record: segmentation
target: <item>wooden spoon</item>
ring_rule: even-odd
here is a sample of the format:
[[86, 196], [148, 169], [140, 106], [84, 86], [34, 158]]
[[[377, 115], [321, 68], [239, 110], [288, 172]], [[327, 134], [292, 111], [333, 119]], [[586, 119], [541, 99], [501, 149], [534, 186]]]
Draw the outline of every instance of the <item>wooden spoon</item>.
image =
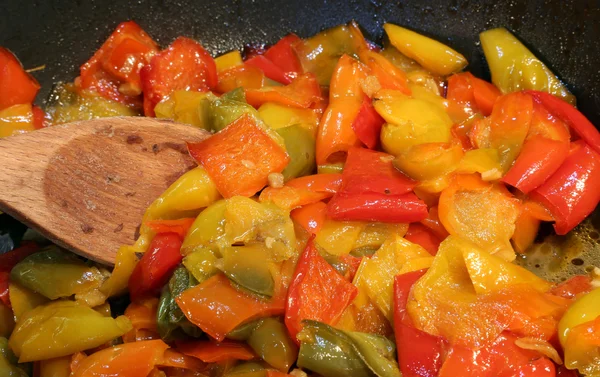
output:
[[177, 178], [196, 165], [188, 154], [185, 141], [198, 142], [211, 135], [206, 131], [193, 127], [145, 117], [115, 117], [64, 124], [16, 136], [0, 139], [0, 209], [39, 232], [56, 244], [95, 261], [113, 265], [119, 245], [133, 243], [145, 209]]

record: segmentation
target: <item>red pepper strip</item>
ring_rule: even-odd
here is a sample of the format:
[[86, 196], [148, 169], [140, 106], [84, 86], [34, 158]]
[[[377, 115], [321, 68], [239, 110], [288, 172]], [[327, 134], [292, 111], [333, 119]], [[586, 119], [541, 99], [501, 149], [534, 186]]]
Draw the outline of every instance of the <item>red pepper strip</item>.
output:
[[245, 114], [221, 131], [209, 138], [199, 143], [188, 143], [188, 148], [192, 157], [204, 167], [215, 184], [223, 197], [227, 198], [237, 195], [250, 197], [267, 185], [269, 174], [282, 171], [289, 162], [289, 157], [284, 149], [273, 140], [256, 122], [252, 116]]
[[284, 301], [276, 294], [270, 301], [266, 301], [237, 290], [230, 283], [229, 279], [222, 274], [218, 274], [198, 285], [185, 291], [176, 298], [176, 302], [189, 320], [217, 341], [223, 341], [226, 335], [242, 323], [261, 317], [279, 315], [284, 313]]
[[303, 69], [299, 59], [293, 50], [292, 46], [300, 42], [301, 40], [296, 34], [289, 34], [267, 50], [264, 54], [265, 57], [271, 61], [284, 72], [285, 77], [291, 80], [303, 73]]
[[470, 73], [468, 73], [473, 90], [473, 97], [480, 111], [484, 116], [488, 116], [492, 113], [493, 107], [496, 101], [502, 94], [499, 89], [492, 84], [488, 82], [481, 79], [477, 78]]
[[25, 104], [33, 102], [40, 88], [39, 83], [29, 74], [24, 70], [21, 64], [15, 56], [7, 49], [0, 47], [0, 110], [19, 104]]
[[36, 129], [40, 129], [45, 127], [49, 125], [47, 121], [45, 119], [45, 113], [41, 108], [37, 106], [33, 106], [32, 108], [33, 116], [33, 124]]
[[349, 221], [376, 221], [381, 222], [402, 223], [417, 222], [427, 218], [427, 205], [413, 193], [409, 193], [401, 195], [390, 195], [373, 193], [357, 194], [352, 194], [338, 193], [332, 198], [328, 204], [328, 216], [334, 220]]
[[301, 320], [310, 319], [326, 323], [331, 325], [335, 325], [346, 308], [356, 296], [358, 292], [357, 288], [341, 276], [318, 252], [314, 245], [314, 235], [308, 242], [297, 264], [293, 279], [288, 292], [285, 314], [285, 323], [292, 338], [297, 342], [296, 336], [301, 329]]
[[327, 213], [327, 205], [322, 202], [315, 203], [309, 204], [293, 210], [290, 214], [293, 221], [298, 224], [308, 232], [317, 235], [326, 219]]
[[177, 350], [186, 355], [192, 356], [205, 362], [208, 363], [220, 362], [234, 360], [250, 360], [254, 358], [255, 354], [247, 345], [243, 343], [226, 340], [222, 342], [206, 341], [190, 341], [177, 343]]
[[443, 240], [449, 235], [448, 231], [444, 227], [439, 218], [438, 209], [437, 205], [431, 207], [428, 212], [428, 217], [420, 222], [429, 229], [436, 235], [438, 239]]
[[183, 239], [186, 235], [189, 229], [195, 220], [195, 218], [182, 218], [184, 219], [168, 220], [155, 220], [147, 221], [146, 224], [153, 232], [157, 233], [176, 233]]
[[280, 67], [263, 55], [257, 55], [245, 61], [247, 65], [258, 68], [270, 79], [285, 85], [291, 84], [292, 79], [286, 75], [286, 72]]
[[399, 365], [401, 372], [404, 377], [436, 377], [442, 365], [442, 358], [444, 343], [443, 339], [439, 337], [431, 335], [413, 327], [410, 320], [406, 312], [406, 306], [410, 291], [415, 282], [425, 274], [426, 270], [420, 270], [396, 276], [394, 283], [394, 323]]
[[0, 301], [5, 305], [10, 308], [11, 306], [9, 294], [9, 287], [10, 273], [5, 271], [0, 271]]
[[[153, 53], [158, 52], [158, 46], [134, 21], [122, 22], [104, 43], [88, 61], [80, 67], [80, 76], [77, 82], [82, 89], [88, 89], [96, 92], [106, 98], [131, 105], [140, 105], [139, 95], [142, 89], [140, 70], [149, 60]], [[127, 84], [127, 90], [119, 91], [126, 88], [121, 84]]]
[[596, 152], [600, 153], [600, 133], [590, 121], [580, 112], [574, 107], [563, 100], [548, 93], [544, 92], [530, 90], [525, 92], [532, 96], [536, 102], [541, 103], [550, 112], [559, 118], [564, 122], [582, 139], [593, 148]]
[[357, 116], [352, 124], [352, 128], [359, 140], [369, 148], [371, 149], [375, 149], [379, 143], [381, 129], [385, 121], [376, 111], [372, 104], [372, 100], [365, 96], [359, 112]]
[[426, 250], [432, 255], [435, 256], [437, 253], [441, 241], [430, 229], [423, 225], [419, 223], [411, 223], [406, 234], [404, 238], [412, 242], [421, 246]]
[[595, 288], [591, 285], [592, 279], [590, 276], [584, 275], [578, 275], [572, 277], [565, 281], [553, 287], [550, 291], [551, 294], [561, 297], [569, 299], [573, 298], [582, 293], [586, 293], [590, 291]]
[[532, 192], [532, 198], [539, 201], [549, 209], [555, 220], [554, 227], [558, 235], [564, 235], [572, 229], [590, 214], [595, 208], [600, 200], [600, 160], [600, 155], [588, 145], [581, 141], [571, 143], [571, 150], [568, 157], [556, 172], [541, 186]]
[[534, 351], [522, 349], [514, 344], [517, 337], [509, 333], [502, 333], [493, 344], [477, 350], [473, 350], [459, 345], [452, 346], [440, 371], [439, 377], [453, 377], [457, 376], [466, 377], [555, 377], [555, 371], [553, 363], [539, 353]]
[[519, 155], [513, 165], [502, 179], [502, 181], [512, 186], [517, 188], [522, 192], [526, 194], [543, 184], [553, 173], [557, 171], [569, 154], [569, 144], [561, 141], [553, 140], [537, 135], [526, 140]]
[[28, 256], [38, 251], [39, 247], [36, 243], [32, 242], [23, 242], [21, 246], [11, 251], [6, 252], [0, 255], [0, 271], [10, 272], [14, 266]]
[[199, 91], [203, 92], [215, 88], [218, 83], [218, 78], [215, 61], [200, 43], [185, 37], [179, 37], [166, 49], [154, 55], [148, 64], [142, 68], [140, 72], [144, 97], [144, 115], [149, 116], [154, 116], [154, 107], [165, 97], [177, 90]]
[[363, 148], [354, 147], [349, 149], [347, 158], [342, 175], [342, 185], [340, 192], [347, 194], [354, 194], [373, 193], [391, 195], [401, 195], [411, 192], [416, 186], [419, 183], [407, 177], [396, 169], [392, 164], [393, 156], [382, 152], [378, 152]]
[[180, 252], [182, 241], [178, 234], [174, 233], [160, 233], [154, 237], [147, 250], [135, 267], [129, 280], [129, 290], [132, 301], [139, 299], [146, 295], [151, 295], [156, 293], [167, 281], [173, 271], [182, 260], [182, 256]]
[[299, 76], [288, 85], [282, 86], [267, 87], [260, 89], [246, 89], [246, 99], [248, 103], [256, 108], [267, 102], [272, 102], [291, 107], [302, 108], [308, 108], [318, 103], [322, 100], [321, 91], [320, 87], [314, 75], [310, 73], [306, 73]]

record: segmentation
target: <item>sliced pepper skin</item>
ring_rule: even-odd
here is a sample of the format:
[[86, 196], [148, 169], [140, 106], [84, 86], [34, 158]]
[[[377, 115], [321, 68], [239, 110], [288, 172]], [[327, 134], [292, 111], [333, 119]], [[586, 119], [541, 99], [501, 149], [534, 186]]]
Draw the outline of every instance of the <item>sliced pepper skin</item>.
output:
[[357, 116], [352, 124], [352, 128], [359, 140], [369, 148], [371, 149], [375, 149], [379, 143], [379, 138], [382, 126], [386, 122], [375, 109], [370, 98], [365, 97], [359, 111]]
[[192, 157], [201, 164], [208, 173], [223, 197], [228, 198], [238, 195], [250, 197], [267, 185], [269, 173], [282, 172], [290, 160], [285, 150], [272, 139], [270, 135], [257, 124], [257, 120], [248, 114], [244, 114], [220, 132], [202, 142], [188, 144], [188, 148]]
[[314, 244], [313, 238], [311, 237], [299, 260], [288, 293], [285, 314], [285, 324], [292, 338], [296, 341], [296, 336], [302, 328], [301, 322], [306, 319], [316, 320], [333, 325], [339, 320], [343, 312], [358, 293], [357, 288], [347, 281], [320, 256]]
[[149, 294], [153, 294], [165, 284], [173, 271], [181, 261], [183, 257], [180, 252], [182, 240], [177, 233], [160, 233], [155, 236], [148, 249], [134, 268], [129, 280], [129, 289], [132, 300], [135, 300]]
[[413, 193], [409, 193], [401, 195], [390, 195], [374, 193], [367, 193], [354, 195], [342, 193], [338, 193], [332, 198], [328, 204], [328, 216], [334, 220], [349, 221], [373, 221], [399, 223], [416, 222], [423, 220], [428, 216], [427, 205]]
[[545, 92], [530, 90], [525, 92], [533, 97], [535, 101], [543, 105], [546, 109], [566, 123], [574, 132], [597, 152], [600, 153], [600, 133], [596, 127], [579, 111], [569, 103], [562, 99]]
[[0, 110], [19, 104], [25, 104], [33, 102], [40, 88], [39, 83], [30, 75], [25, 71], [21, 64], [13, 54], [7, 49], [0, 47]]
[[556, 221], [554, 227], [558, 235], [566, 234], [590, 214], [595, 208], [600, 200], [600, 160], [600, 154], [583, 141], [572, 142], [569, 155], [557, 171], [541, 186], [532, 192], [532, 198], [539, 201], [549, 209]]
[[144, 97], [144, 115], [149, 116], [155, 116], [154, 108], [162, 99], [177, 90], [187, 90], [204, 92], [216, 87], [218, 83], [218, 77], [214, 60], [203, 47], [200, 43], [185, 37], [179, 37], [166, 49], [154, 55], [148, 64], [143, 67], [140, 72]]

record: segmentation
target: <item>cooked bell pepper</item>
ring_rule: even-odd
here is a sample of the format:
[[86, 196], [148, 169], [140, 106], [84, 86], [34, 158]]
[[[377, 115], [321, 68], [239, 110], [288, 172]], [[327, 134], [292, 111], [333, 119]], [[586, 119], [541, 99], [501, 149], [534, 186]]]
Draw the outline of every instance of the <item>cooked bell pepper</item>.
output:
[[71, 373], [71, 367], [70, 369], [71, 359], [71, 355], [47, 360], [43, 360], [39, 362], [39, 377], [69, 377]]
[[218, 274], [198, 285], [185, 291], [176, 298], [176, 302], [190, 321], [218, 341], [222, 341], [228, 333], [245, 321], [265, 316], [276, 315], [281, 315], [284, 310], [280, 297], [275, 297], [268, 302], [239, 291], [235, 289], [224, 275]]
[[361, 61], [369, 67], [370, 73], [372, 75], [376, 78], [379, 85], [376, 85], [377, 89], [387, 89], [396, 90], [409, 96], [411, 92], [406, 74], [403, 70], [396, 66], [382, 54], [367, 48], [361, 48], [358, 53]]
[[450, 143], [426, 143], [413, 146], [404, 153], [398, 155], [394, 161], [394, 165], [404, 173], [413, 179], [424, 180], [432, 180], [447, 175], [459, 167], [460, 162], [464, 155], [461, 145], [455, 141]]
[[111, 347], [94, 353], [80, 361], [72, 374], [72, 377], [102, 376], [107, 375], [135, 377], [147, 377], [155, 366], [163, 361], [165, 353], [169, 346], [161, 340], [150, 340], [146, 341], [134, 342]]
[[21, 286], [14, 281], [9, 283], [9, 294], [12, 311], [15, 321], [19, 321], [25, 313], [36, 307], [49, 302], [49, 299], [42, 295]]
[[580, 112], [571, 104], [566, 101], [547, 93], [533, 90], [530, 90], [525, 92], [530, 94], [534, 99], [538, 103], [545, 107], [550, 113], [555, 115], [569, 126], [571, 130], [593, 148], [596, 152], [600, 153], [600, 133], [594, 125]]
[[290, 337], [285, 326], [280, 320], [271, 317], [263, 320], [257, 325], [247, 340], [248, 345], [253, 349], [256, 354], [271, 366], [283, 372], [287, 372], [296, 361], [298, 354], [298, 348], [294, 342]]
[[158, 233], [152, 240], [148, 249], [144, 254], [133, 270], [129, 280], [129, 291], [131, 299], [135, 300], [155, 293], [165, 284], [176, 267], [181, 261], [183, 257], [180, 252], [182, 241], [180, 237], [175, 233]]
[[259, 199], [261, 202], [270, 201], [282, 208], [292, 209], [301, 206], [314, 203], [331, 197], [338, 191], [342, 183], [342, 175], [335, 173], [328, 173], [326, 174], [317, 174], [296, 178], [289, 181], [281, 188], [268, 187], [262, 191]]
[[221, 251], [222, 259], [219, 260], [219, 269], [233, 282], [249, 291], [269, 298], [273, 296], [275, 289], [275, 284], [270, 269], [270, 252], [267, 245], [263, 244], [251, 244], [244, 246], [234, 246], [222, 248]]
[[574, 298], [584, 293], [588, 293], [594, 289], [592, 285], [592, 278], [589, 276], [581, 275], [577, 275], [570, 278], [565, 281], [560, 283], [552, 288], [550, 292], [555, 295], [566, 298]]
[[557, 76], [553, 73], [520, 42], [517, 38], [504, 28], [496, 28], [480, 33], [480, 40], [492, 77], [492, 81], [504, 94], [521, 90], [531, 89], [544, 91], [563, 98], [570, 103], [574, 104], [575, 98]]
[[267, 184], [267, 177], [270, 173], [282, 171], [289, 162], [289, 157], [283, 148], [264, 130], [258, 125], [256, 120], [246, 114], [241, 117], [220, 132], [200, 143], [187, 143], [190, 153], [206, 170], [223, 196], [227, 198], [235, 195], [252, 196]]
[[515, 345], [516, 336], [507, 333], [499, 336], [492, 345], [477, 350], [459, 346], [455, 346], [450, 349], [438, 377], [452, 377], [458, 375], [468, 377], [555, 377], [555, 366], [551, 361], [537, 352], [523, 349]]
[[522, 207], [515, 223], [515, 229], [511, 238], [512, 244], [516, 252], [521, 254], [525, 253], [530, 246], [534, 243], [536, 237], [537, 237], [541, 221], [533, 216], [525, 210]]
[[19, 104], [0, 110], [0, 137], [6, 137], [16, 135], [27, 132], [36, 130], [34, 122], [32, 106], [31, 104]]
[[[207, 113], [208, 111], [208, 119], [211, 130], [217, 132], [223, 129], [245, 114], [249, 114], [250, 116], [257, 117], [258, 113], [254, 108], [245, 101], [244, 91], [239, 88], [231, 92], [229, 92], [209, 103]], [[227, 95], [234, 96], [239, 90], [242, 95], [241, 98], [232, 98]]]
[[138, 97], [142, 90], [142, 84], [140, 76], [140, 69], [147, 64], [151, 56], [158, 51], [158, 46], [134, 21], [128, 21], [120, 24], [104, 43], [88, 61], [80, 67], [80, 75], [77, 85], [83, 89], [94, 91], [106, 98], [129, 105], [139, 105], [140, 101]]
[[316, 140], [317, 164], [321, 165], [343, 161], [347, 150], [354, 146], [359, 146], [360, 142], [352, 126], [359, 113], [365, 96], [360, 84], [368, 76], [368, 67], [347, 55], [343, 55], [338, 61], [332, 76], [329, 94], [329, 104], [324, 113], [320, 122]]
[[375, 193], [354, 194], [338, 193], [328, 202], [328, 215], [331, 219], [345, 221], [370, 221], [404, 223], [421, 221], [427, 217], [427, 205], [414, 194], [410, 193], [399, 195], [390, 195]]
[[174, 270], [168, 284], [163, 289], [158, 306], [156, 314], [156, 329], [161, 338], [166, 341], [180, 338], [186, 335], [193, 337], [198, 337], [203, 334], [201, 330], [189, 322], [175, 301], [175, 298], [188, 289], [196, 285], [194, 278], [186, 268], [180, 266]]
[[315, 156], [315, 140], [311, 132], [299, 124], [275, 130], [284, 140], [287, 152], [291, 160], [282, 172], [285, 181], [298, 177], [310, 174], [316, 169]]
[[519, 155], [512, 166], [503, 178], [502, 181], [512, 186], [517, 188], [522, 192], [526, 194], [540, 186], [554, 173], [558, 170], [569, 154], [569, 143], [550, 139], [537, 135], [525, 141]]
[[266, 77], [277, 82], [281, 84], [287, 85], [292, 82], [292, 78], [288, 75], [287, 75], [283, 68], [282, 68], [276, 64], [271, 60], [264, 55], [257, 55], [246, 60], [245, 63], [246, 65], [258, 68], [263, 72]]
[[132, 330], [122, 336], [123, 343], [133, 342], [141, 340], [159, 339], [159, 335], [157, 329], [157, 312], [159, 301], [157, 298], [152, 297], [152, 298], [143, 299], [129, 304], [125, 310], [124, 315], [126, 317], [130, 320], [132, 326]]
[[292, 338], [297, 341], [296, 336], [302, 328], [301, 322], [305, 319], [316, 320], [333, 325], [338, 321], [345, 308], [347, 307], [357, 294], [357, 289], [345, 279], [319, 255], [312, 238], [310, 239], [297, 264], [293, 279], [289, 288], [285, 312], [285, 323]]
[[251, 361], [245, 363], [241, 363], [233, 367], [228, 368], [224, 374], [224, 377], [267, 377], [266, 364], [257, 362]]
[[405, 239], [413, 243], [420, 245], [432, 255], [435, 256], [442, 240], [438, 238], [436, 234], [427, 227], [419, 223], [411, 223], [405, 236]]
[[128, 288], [129, 279], [138, 261], [135, 251], [131, 246], [122, 246], [118, 249], [115, 261], [115, 266], [110, 277], [106, 280], [104, 282], [100, 288], [100, 291], [108, 297], [118, 296], [126, 293]]
[[97, 347], [124, 334], [133, 328], [127, 317], [121, 316], [116, 318], [106, 317], [87, 306], [71, 301], [56, 301], [35, 308], [26, 313], [18, 322], [9, 340], [10, 346], [18, 357], [20, 362], [34, 361], [69, 355], [81, 351]]
[[420, 270], [402, 274], [395, 277], [394, 284], [394, 312], [395, 336], [398, 353], [399, 364], [403, 377], [437, 377], [442, 364], [443, 347], [445, 346], [443, 339], [429, 334], [413, 327], [406, 312], [406, 306], [410, 293], [411, 288], [417, 280], [423, 276], [426, 270]]
[[543, 291], [549, 287], [549, 283], [545, 282], [523, 268], [504, 261], [478, 248], [474, 244], [454, 236], [450, 236], [442, 242], [433, 263], [425, 275], [414, 284], [407, 305], [407, 311], [415, 327], [430, 334], [443, 337], [449, 341], [451, 345], [461, 345], [473, 348], [479, 348], [492, 344], [502, 331], [508, 330], [521, 337], [534, 337], [539, 339], [548, 340], [555, 334], [558, 320], [570, 302]]
[[[46, 110], [53, 125], [77, 121], [116, 116], [138, 116], [142, 113], [137, 109], [120, 102], [103, 97], [100, 93], [91, 90], [83, 89], [79, 89], [75, 86], [71, 84], [59, 84], [53, 90], [50, 96], [51, 100]], [[34, 111], [34, 121], [35, 119], [35, 109]]]
[[599, 331], [600, 327], [600, 320], [597, 318], [583, 323], [569, 329], [566, 339], [562, 344], [564, 350], [565, 368], [577, 370], [581, 375], [593, 377], [598, 375], [598, 346], [600, 343]]
[[6, 48], [0, 47], [0, 110], [19, 104], [31, 104], [34, 100], [40, 88], [39, 83], [31, 75], [26, 72], [16, 57]]
[[239, 66], [243, 64], [243, 60], [240, 51], [234, 50], [219, 56], [214, 59], [217, 71], [219, 74], [231, 68]]
[[219, 80], [215, 91], [219, 93], [226, 93], [238, 88], [249, 89], [259, 89], [263, 87], [266, 81], [264, 73], [259, 68], [245, 64], [231, 68], [219, 73]]
[[379, 143], [379, 138], [382, 126], [385, 122], [383, 118], [379, 115], [373, 106], [371, 98], [365, 97], [357, 116], [352, 124], [352, 128], [359, 140], [369, 148], [371, 149], [375, 149]]
[[150, 60], [140, 71], [144, 100], [144, 115], [149, 116], [155, 116], [154, 107], [165, 97], [177, 90], [187, 90], [204, 92], [216, 87], [218, 82], [216, 67], [214, 60], [201, 44], [191, 39], [184, 37], [179, 37], [166, 49], [154, 55]]
[[469, 72], [465, 72], [452, 75], [448, 80], [447, 94], [446, 97], [449, 101], [449, 110], [452, 115], [454, 120], [462, 122], [467, 120], [479, 111], [485, 116], [489, 116], [497, 99], [501, 96], [501, 92], [494, 85], [475, 77]]
[[572, 142], [569, 154], [564, 162], [551, 177], [531, 194], [533, 198], [539, 201], [549, 209], [555, 221], [554, 227], [558, 235], [566, 234], [590, 214], [595, 208], [600, 200], [600, 191], [596, 189], [600, 183], [600, 156], [593, 148], [581, 141]]
[[533, 101], [530, 95], [520, 92], [516, 92], [500, 97], [496, 102], [490, 118], [489, 141], [489, 147], [498, 149], [500, 156], [500, 162], [504, 172], [507, 172], [515, 160], [519, 155], [531, 124], [533, 113]]
[[23, 286], [52, 300], [82, 294], [87, 291], [99, 288], [105, 277], [96, 267], [90, 267], [73, 255], [54, 247], [51, 247], [28, 256], [13, 267], [10, 275], [12, 280]]
[[370, 299], [382, 313], [390, 322], [393, 320], [393, 291], [394, 277], [398, 275], [429, 267], [433, 260], [430, 254], [420, 246], [412, 243], [404, 239], [397, 235], [392, 235], [371, 258], [365, 258], [363, 259], [354, 279], [354, 284], [358, 286], [362, 292], [364, 291]]
[[442, 224], [439, 218], [439, 213], [438, 206], [436, 205], [429, 208], [428, 214], [427, 218], [421, 221], [421, 223], [433, 232], [440, 240], [444, 240], [449, 234]]
[[8, 377], [29, 377], [29, 375], [26, 371], [25, 365], [17, 365], [18, 360], [11, 350], [7, 341], [6, 338], [0, 337], [0, 370]]
[[335, 256], [341, 256], [349, 254], [355, 246], [358, 239], [366, 224], [361, 222], [337, 221], [326, 218], [322, 225], [320, 230], [316, 235], [315, 242], [328, 254]]
[[380, 152], [370, 150], [363, 148], [349, 148], [348, 154], [342, 175], [342, 185], [339, 192], [346, 194], [383, 194], [393, 196], [406, 194], [412, 191], [417, 183], [399, 172], [392, 164], [393, 156]]
[[433, 39], [393, 24], [387, 23], [383, 26], [390, 41], [393, 46], [406, 56], [415, 60], [425, 68], [430, 71], [443, 76], [462, 70], [468, 63], [464, 56], [447, 46]]
[[[598, 299], [600, 296], [600, 289], [595, 289], [590, 292], [579, 297], [569, 308], [564, 314], [561, 319], [558, 326], [558, 334], [561, 345], [565, 348], [567, 344], [569, 334], [572, 329], [583, 324], [585, 324], [595, 320], [600, 316], [600, 302]], [[567, 353], [570, 350], [566, 349]], [[596, 330], [591, 332], [597, 332]]]
[[407, 151], [410, 147], [425, 143], [446, 143], [450, 141], [451, 135], [450, 130], [453, 124], [446, 111], [430, 101], [406, 97], [393, 97], [378, 99], [374, 105], [376, 110], [387, 122], [383, 127], [381, 133], [381, 140], [382, 148], [387, 152], [394, 155], [399, 155]]
[[468, 174], [479, 173], [483, 181], [496, 181], [502, 177], [502, 167], [500, 163], [500, 154], [498, 149], [484, 147], [486, 148], [480, 148], [467, 150], [460, 161], [458, 166], [455, 172], [461, 174]]
[[319, 118], [312, 109], [304, 109], [289, 107], [275, 103], [267, 102], [258, 109], [259, 116], [267, 125], [273, 129], [278, 129], [298, 124], [302, 126], [314, 136], [319, 122]]
[[191, 125], [208, 130], [210, 129], [209, 112], [209, 105], [217, 98], [209, 92], [199, 92], [182, 90], [178, 90], [173, 92], [170, 96], [164, 98], [155, 106], [154, 110], [156, 118], [164, 118], [171, 119], [177, 122]]
[[301, 63], [296, 55], [293, 47], [299, 43], [302, 43], [301, 39], [296, 35], [292, 33], [283, 38], [265, 51], [264, 56], [271, 61], [284, 72], [284, 76], [291, 80], [303, 73], [303, 69]]
[[176, 233], [179, 237], [183, 239], [187, 233], [189, 229], [195, 220], [195, 218], [181, 218], [183, 219], [171, 220], [151, 220], [145, 223], [153, 232], [157, 233]]
[[320, 201], [315, 203], [305, 205], [299, 208], [293, 210], [290, 214], [293, 221], [311, 234], [318, 234], [326, 219], [327, 213], [327, 204]]
[[395, 346], [393, 342], [384, 337], [372, 334], [342, 331], [320, 322], [305, 319], [303, 323], [303, 329], [298, 336], [301, 342], [300, 352], [298, 358], [298, 366], [317, 373], [325, 377], [366, 377], [370, 376], [385, 377], [401, 377], [402, 375], [395, 360]]
[[519, 214], [519, 201], [513, 197], [503, 185], [484, 182], [476, 175], [457, 175], [453, 180], [450, 186], [443, 191], [440, 197], [438, 210], [441, 222], [450, 234], [459, 236], [469, 240], [490, 253], [498, 253], [511, 260], [515, 257], [509, 240], [513, 234], [515, 226], [514, 224]]
[[278, 86], [266, 87], [258, 89], [246, 89], [246, 98], [249, 104], [258, 109], [263, 104], [269, 102], [277, 103], [282, 105], [299, 108], [309, 108], [322, 100], [321, 95], [321, 90], [313, 74], [307, 73], [299, 76], [285, 86]]
[[245, 344], [226, 340], [222, 342], [206, 341], [190, 341], [177, 343], [177, 350], [186, 355], [192, 356], [207, 363], [216, 363], [234, 360], [250, 360], [256, 357], [253, 351]]
[[198, 282], [201, 283], [219, 272], [214, 263], [218, 260], [217, 256], [219, 254], [209, 248], [201, 247], [195, 247], [194, 251], [184, 257], [183, 264]]
[[297, 42], [292, 46], [298, 56], [305, 71], [314, 73], [317, 77], [319, 84], [325, 86], [329, 85], [341, 55], [342, 56], [346, 54], [350, 56], [358, 57], [358, 51], [362, 48], [368, 47], [366, 42], [355, 21], [348, 24], [339, 26], [325, 30], [318, 34], [301, 42]]
[[40, 248], [36, 243], [32, 242], [22, 242], [20, 246], [17, 248], [0, 254], [0, 272], [10, 272], [14, 266], [30, 255], [38, 251]]

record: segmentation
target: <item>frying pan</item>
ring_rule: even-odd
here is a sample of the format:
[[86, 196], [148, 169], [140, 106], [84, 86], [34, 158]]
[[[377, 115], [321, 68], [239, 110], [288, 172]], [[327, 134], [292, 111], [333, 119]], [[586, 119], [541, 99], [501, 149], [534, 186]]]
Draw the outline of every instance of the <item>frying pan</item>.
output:
[[[92, 55], [119, 22], [131, 19], [136, 21], [164, 47], [181, 34], [198, 39], [215, 56], [250, 43], [273, 43], [288, 32], [294, 32], [304, 38], [324, 29], [356, 19], [369, 39], [381, 43], [383, 36], [383, 23], [390, 22], [408, 27], [446, 43], [463, 54], [470, 63], [468, 69], [477, 76], [490, 79], [478, 38], [478, 32], [503, 25], [512, 31], [565, 82], [578, 99], [578, 106], [594, 124], [600, 124], [600, 1], [591, 0], [559, 0], [553, 1], [533, 0], [438, 0], [422, 1], [348, 0], [344, 1], [312, 0], [293, 1], [277, 0], [232, 0], [228, 1], [178, 0], [101, 1], [85, 0], [2, 0], [0, 7], [0, 44], [15, 52], [27, 69], [44, 65], [46, 69], [33, 73], [43, 86], [37, 101], [42, 104], [56, 81], [71, 81], [78, 73], [78, 67]], [[571, 274], [589, 271], [593, 264], [600, 265], [600, 247], [597, 242], [600, 225], [600, 211], [566, 237], [553, 236], [550, 229], [544, 229], [533, 253], [518, 262], [546, 277], [558, 281]], [[0, 252], [20, 240], [25, 228], [3, 214], [0, 218]]]

